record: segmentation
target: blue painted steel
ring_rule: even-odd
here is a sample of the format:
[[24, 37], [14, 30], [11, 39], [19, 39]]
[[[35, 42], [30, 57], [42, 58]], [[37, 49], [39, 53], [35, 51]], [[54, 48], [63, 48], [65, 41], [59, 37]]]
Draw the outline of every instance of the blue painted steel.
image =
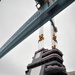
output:
[[51, 6], [48, 2], [41, 7], [27, 22], [23, 24], [23, 26], [9, 39], [0, 49], [0, 59], [2, 57], [7, 53], [13, 48], [21, 42], [36, 30], [44, 24], [55, 16], [61, 11], [73, 2], [75, 0], [55, 0]]

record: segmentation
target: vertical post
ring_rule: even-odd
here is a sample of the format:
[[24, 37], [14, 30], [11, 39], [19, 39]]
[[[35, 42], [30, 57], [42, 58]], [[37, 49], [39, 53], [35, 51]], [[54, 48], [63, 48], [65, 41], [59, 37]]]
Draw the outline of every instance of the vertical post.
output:
[[57, 46], [57, 42], [58, 44], [57, 39], [57, 35], [56, 37], [57, 29], [54, 24], [53, 20], [50, 20], [51, 24], [52, 24], [51, 28], [51, 32], [52, 44], [52, 49], [55, 49]]
[[43, 48], [44, 44], [44, 37], [43, 30], [43, 26], [42, 26], [39, 31], [39, 36], [38, 45], [38, 49], [39, 49]]

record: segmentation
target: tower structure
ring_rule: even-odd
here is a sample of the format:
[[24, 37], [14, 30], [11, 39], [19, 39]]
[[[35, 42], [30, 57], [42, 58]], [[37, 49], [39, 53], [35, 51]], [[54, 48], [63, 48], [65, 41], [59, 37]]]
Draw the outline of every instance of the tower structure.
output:
[[64, 65], [63, 64], [63, 53], [59, 50], [57, 48], [57, 44], [56, 46], [57, 42], [57, 36], [56, 35], [57, 29], [54, 24], [53, 20], [50, 20], [52, 25], [52, 49], [48, 50], [48, 49], [43, 48], [43, 44], [42, 46], [44, 39], [43, 27], [40, 28], [40, 31], [39, 38], [38, 42], [41, 43], [41, 46], [38, 51], [35, 52], [32, 63], [30, 63], [27, 67], [27, 71], [25, 71], [26, 73], [26, 75], [67, 75], [66, 69]]
[[[0, 58], [1, 58], [6, 54], [12, 49], [16, 46], [31, 34], [36, 30], [39, 28], [48, 21], [51, 21], [52, 23], [53, 28], [52, 39], [53, 43], [52, 45], [52, 49], [50, 50], [43, 48], [40, 49], [36, 52], [35, 53], [33, 58], [32, 63], [30, 63], [27, 67], [26, 75], [67, 75], [66, 69], [64, 65], [63, 64], [63, 55], [61, 51], [57, 49], [56, 45], [57, 41], [55, 33], [57, 32], [57, 30], [53, 23], [51, 19], [57, 15], [59, 13], [73, 2], [75, 1], [75, 0], [35, 0], [36, 2], [36, 6], [38, 10], [28, 21], [27, 19], [27, 22], [23, 24], [23, 26], [16, 31], [9, 39], [0, 49]], [[44, 38], [42, 33], [39, 37], [40, 38], [39, 41], [42, 41]]]
[[61, 51], [57, 49], [52, 49], [50, 50], [43, 48], [41, 49], [36, 52], [35, 52], [32, 63], [28, 64], [27, 69], [28, 70], [24, 72], [26, 72], [26, 75], [67, 75], [66, 69], [64, 65], [63, 64], [63, 58], [62, 57], [63, 55]]

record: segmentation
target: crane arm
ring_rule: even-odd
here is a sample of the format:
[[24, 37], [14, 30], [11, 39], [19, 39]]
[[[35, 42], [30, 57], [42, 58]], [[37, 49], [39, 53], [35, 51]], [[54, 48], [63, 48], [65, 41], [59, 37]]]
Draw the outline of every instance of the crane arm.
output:
[[30, 35], [40, 27], [48, 21], [54, 17], [69, 5], [73, 2], [75, 1], [73, 0], [54, 0], [54, 2], [50, 5], [49, 6], [48, 2], [43, 5], [29, 20], [25, 23], [23, 25], [20, 29], [19, 28], [17, 32], [15, 32], [15, 34], [11, 36], [9, 40], [0, 48], [0, 58], [1, 58], [6, 54], [17, 45]]

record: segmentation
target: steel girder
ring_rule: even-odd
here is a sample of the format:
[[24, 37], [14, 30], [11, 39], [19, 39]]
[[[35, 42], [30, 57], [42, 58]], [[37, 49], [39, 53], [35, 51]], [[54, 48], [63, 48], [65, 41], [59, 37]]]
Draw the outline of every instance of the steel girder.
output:
[[23, 25], [20, 29], [19, 28], [15, 34], [14, 32], [14, 35], [10, 37], [10, 38], [0, 49], [0, 58], [1, 58], [12, 49], [26, 38], [35, 31], [48, 21], [54, 17], [69, 5], [73, 2], [75, 1], [75, 0], [55, 0], [52, 4], [51, 6], [48, 2], [43, 5], [29, 20], [25, 23]]

